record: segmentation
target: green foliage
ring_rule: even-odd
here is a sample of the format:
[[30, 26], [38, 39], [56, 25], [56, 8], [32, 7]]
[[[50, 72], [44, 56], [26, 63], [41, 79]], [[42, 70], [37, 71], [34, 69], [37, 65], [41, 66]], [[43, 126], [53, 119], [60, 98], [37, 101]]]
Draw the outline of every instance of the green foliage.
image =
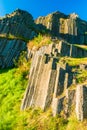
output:
[[77, 81], [78, 83], [82, 83], [87, 82], [87, 70], [78, 70], [78, 72], [76, 76]]
[[14, 59], [14, 65], [17, 67], [19, 67], [23, 65], [28, 63], [27, 58], [27, 52], [26, 51], [22, 51], [20, 54], [19, 58], [17, 59], [19, 60]]

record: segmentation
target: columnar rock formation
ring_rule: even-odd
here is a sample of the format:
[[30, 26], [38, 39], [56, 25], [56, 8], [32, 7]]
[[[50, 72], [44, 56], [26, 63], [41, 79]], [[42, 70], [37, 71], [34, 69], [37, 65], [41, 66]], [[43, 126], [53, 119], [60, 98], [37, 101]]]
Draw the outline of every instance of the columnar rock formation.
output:
[[87, 85], [79, 85], [77, 86], [76, 97], [76, 110], [77, 118], [82, 121], [84, 118], [87, 118]]
[[[20, 52], [26, 48], [26, 44], [24, 44], [25, 41], [25, 43], [30, 39], [31, 39], [36, 36], [39, 32], [43, 33], [45, 32], [46, 34], [47, 29], [49, 29], [52, 36], [56, 36], [66, 40], [67, 41], [71, 44], [72, 43], [77, 43], [81, 44], [85, 42], [85, 43], [87, 42], [87, 38], [86, 34], [87, 30], [87, 22], [84, 21], [78, 18], [78, 15], [74, 14], [68, 15], [62, 14], [64, 13], [57, 12], [47, 15], [49, 16], [44, 17], [40, 17], [34, 22], [33, 18], [32, 17], [28, 12], [17, 9], [17, 10], [10, 14], [7, 14], [5, 17], [1, 18], [0, 19], [0, 43], [1, 49], [2, 47], [6, 51], [3, 56], [3, 49], [0, 50], [0, 65], [2, 68], [6, 66], [7, 67], [13, 64], [12, 63], [12, 62], [15, 57], [17, 58]], [[71, 48], [71, 45], [67, 46], [67, 53], [63, 51], [66, 46], [64, 43], [63, 48], [61, 54], [64, 55], [62, 54], [69, 56], [69, 55], [75, 57], [77, 52], [77, 48], [73, 46]], [[12, 52], [9, 46], [12, 41], [12, 44], [10, 45], [18, 44], [20, 44], [20, 47], [18, 46], [17, 50], [20, 50], [17, 52], [16, 50], [15, 56]], [[7, 63], [5, 59], [8, 59], [7, 55], [8, 53], [9, 51], [9, 55], [13, 55], [13, 58], [11, 58], [11, 63]], [[85, 56], [87, 52], [83, 52], [80, 48], [78, 50], [80, 51], [79, 56], [81, 55], [81, 57]], [[11, 48], [15, 48], [13, 47], [15, 46], [11, 47]], [[10, 62], [10, 58], [9, 56], [9, 60]], [[5, 49], [5, 48], [9, 48], [7, 49]], [[20, 43], [21, 40], [21, 45]], [[16, 46], [18, 45], [14, 45]], [[20, 49], [21, 47], [21, 51]], [[77, 55], [78, 57], [78, 54]]]
[[[44, 110], [45, 110], [50, 107], [52, 108], [53, 113], [54, 117], [56, 114], [60, 114], [63, 111], [66, 116], [68, 116], [69, 115], [71, 111], [71, 107], [73, 106], [75, 112], [75, 105], [77, 109], [77, 116], [79, 116], [78, 113], [79, 113], [83, 110], [79, 111], [80, 99], [78, 100], [77, 101], [76, 92], [80, 94], [78, 91], [78, 88], [77, 90], [71, 86], [75, 86], [76, 84], [74, 75], [72, 71], [72, 67], [67, 64], [60, 61], [60, 56], [73, 56], [71, 57], [87, 56], [87, 51], [83, 50], [84, 49], [79, 50], [78, 46], [77, 48], [76, 46], [76, 53], [73, 53], [73, 46], [63, 41], [59, 41], [58, 43], [53, 43], [47, 46], [41, 48], [35, 53], [34, 53], [32, 61], [31, 68], [29, 76], [29, 82], [22, 104], [21, 108], [22, 110], [27, 108], [28, 107], [32, 106], [33, 107], [40, 107]], [[77, 53], [80, 51], [83, 51], [83, 53]], [[85, 110], [86, 106], [86, 104], [84, 107]], [[77, 118], [80, 120], [80, 117]], [[83, 114], [83, 118], [85, 117]], [[79, 55], [80, 54], [82, 55]]]
[[74, 13], [69, 15], [66, 15], [60, 12], [55, 12], [46, 16], [37, 18], [35, 22], [38, 24], [39, 24], [39, 23], [44, 25], [49, 29], [50, 29], [53, 35], [58, 37], [59, 36], [63, 38], [69, 42], [71, 43], [75, 43], [82, 44], [86, 42], [86, 39], [87, 35], [86, 37], [85, 32], [87, 32], [87, 22], [80, 19], [77, 14]]
[[15, 10], [13, 13], [9, 14], [8, 14], [4, 17], [0, 19], [0, 34], [9, 34], [19, 37], [17, 36], [22, 37], [28, 39], [32, 38], [33, 37], [33, 33], [35, 33], [35, 31], [33, 29], [34, 23], [32, 15], [25, 11], [23, 11], [19, 9]]
[[20, 54], [21, 51], [25, 50], [25, 52], [27, 48], [26, 47], [26, 43], [24, 41], [20, 40], [12, 40], [4, 39], [0, 39], [0, 66], [1, 68], [5, 68], [13, 66], [13, 60], [18, 58]]

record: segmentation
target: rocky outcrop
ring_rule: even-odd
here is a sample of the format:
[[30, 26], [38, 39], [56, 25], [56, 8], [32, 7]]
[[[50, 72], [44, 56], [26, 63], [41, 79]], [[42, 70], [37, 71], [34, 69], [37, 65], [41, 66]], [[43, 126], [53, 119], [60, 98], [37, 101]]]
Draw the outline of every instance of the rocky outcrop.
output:
[[26, 39], [31, 39], [35, 34], [34, 27], [34, 23], [32, 15], [25, 11], [23, 11], [19, 9], [15, 10], [13, 13], [9, 14], [8, 14], [4, 17], [0, 19], [0, 34], [10, 34], [18, 37], [22, 37]]
[[0, 19], [0, 67], [2, 68], [9, 67], [13, 66], [13, 61], [14, 59], [18, 59], [19, 56], [21, 51], [25, 50], [26, 52], [27, 48], [27, 40], [31, 39], [32, 38], [36, 35], [36, 32], [34, 30], [34, 22], [32, 16], [28, 12], [20, 10], [21, 9], [17, 9], [17, 10], [10, 14], [8, 14], [4, 17]]
[[[14, 13], [8, 14], [2, 18], [0, 18], [0, 46], [2, 46], [1, 48], [10, 48], [9, 45], [10, 40], [11, 42], [13, 41], [12, 45], [14, 45], [14, 39], [15, 40], [15, 44], [20, 41], [24, 44], [24, 42], [26, 43], [24, 47], [23, 48], [22, 44], [19, 45], [21, 46], [16, 49], [20, 51], [15, 53], [17, 54], [16, 59], [17, 58], [19, 54], [18, 53], [22, 51], [23, 50], [25, 50], [27, 43], [28, 40], [33, 38], [33, 37], [37, 36], [38, 33], [51, 33], [54, 36], [60, 37], [60, 39], [65, 39], [67, 40], [62, 40], [65, 42], [60, 42], [58, 46], [60, 46], [59, 49], [54, 50], [56, 55], [60, 54], [62, 56], [82, 57], [83, 57], [87, 55], [87, 52], [83, 50], [80, 48], [70, 45], [72, 42], [73, 43], [79, 43], [81, 44], [87, 41], [86, 34], [85, 32], [87, 31], [87, 22], [83, 21], [77, 17], [79, 16], [75, 14], [68, 15], [62, 14], [64, 13], [57, 12], [47, 15], [49, 16], [43, 17], [39, 17], [35, 22], [38, 24], [35, 24], [33, 19], [31, 15], [28, 12], [18, 9], [13, 12]], [[15, 55], [13, 54], [12, 54], [11, 49], [4, 50], [6, 51], [3, 56], [3, 54], [2, 49], [1, 49], [2, 51], [0, 51], [0, 65], [3, 69], [4, 66], [8, 66], [12, 65], [12, 63], [9, 63], [11, 64], [7, 65], [6, 58], [9, 50], [9, 54], [10, 54]], [[68, 40], [70, 44], [63, 44]], [[13, 59], [12, 57], [11, 61], [15, 58], [13, 55]], [[15, 47], [13, 46], [13, 47], [10, 47], [13, 48]], [[3, 45], [2, 43], [3, 40]], [[21, 50], [19, 49], [22, 48]], [[49, 30], [47, 30], [48, 28]], [[50, 30], [50, 32], [48, 31]], [[78, 54], [79, 52], [79, 56]]]
[[[63, 40], [58, 40], [60, 41], [56, 41], [54, 42], [53, 40], [53, 43], [51, 45], [42, 47], [41, 46], [40, 50], [37, 52], [42, 55], [43, 54], [45, 53], [51, 55], [49, 56], [61, 57], [62, 56], [63, 57], [64, 56], [78, 58], [87, 57], [87, 50], [83, 48], [79, 47], [81, 46], [70, 44], [67, 42]], [[35, 51], [28, 50], [28, 57], [32, 58], [31, 57], [35, 54]], [[44, 52], [46, 49], [47, 47], [47, 51], [45, 52]]]
[[44, 25], [49, 29], [50, 29], [53, 35], [59, 37], [59, 36], [71, 43], [85, 44], [87, 43], [86, 41], [87, 37], [86, 39], [87, 35], [86, 37], [85, 32], [87, 32], [87, 22], [80, 19], [78, 15], [74, 13], [69, 15], [64, 15], [63, 13], [59, 12], [55, 12], [53, 13], [48, 15], [44, 17], [41, 17], [37, 18], [35, 22], [38, 24], [39, 24], [39, 23]]
[[[54, 56], [55, 51], [55, 44], [51, 44], [48, 48], [47, 46], [43, 53], [40, 53], [38, 50], [33, 58], [33, 59], [30, 72], [30, 76], [29, 81], [30, 81], [27, 89], [26, 92], [23, 102], [22, 107], [22, 109], [24, 109], [29, 106], [37, 106], [43, 108], [41, 109], [45, 109], [49, 107], [50, 107], [51, 104], [53, 99], [53, 95], [57, 96], [62, 94], [66, 86], [67, 89], [72, 83], [73, 75], [71, 71], [67, 70], [67, 65], [63, 65], [57, 64], [58, 60], [59, 60], [57, 56]], [[67, 80], [67, 84], [66, 82]]]
[[46, 34], [47, 30], [43, 25], [36, 25], [34, 22], [32, 15], [25, 11], [18, 9], [16, 10], [10, 14], [7, 14], [5, 17], [1, 18], [0, 19], [0, 48], [1, 46], [0, 51], [0, 67], [2, 68], [6, 67], [10, 67], [13, 66], [13, 60], [16, 58], [17, 59], [21, 51], [26, 50], [27, 50], [27, 42], [31, 39], [38, 35], [39, 33], [43, 33], [45, 32]]
[[[60, 41], [57, 43], [53, 43], [47, 46], [45, 46], [41, 48], [37, 51], [33, 53], [33, 57], [30, 71], [29, 78], [29, 83], [24, 97], [22, 102], [21, 109], [23, 110], [27, 108], [28, 107], [39, 107], [45, 110], [50, 107], [52, 108], [53, 113], [54, 117], [56, 114], [60, 114], [63, 111], [66, 116], [69, 116], [72, 110], [72, 105], [75, 112], [75, 106], [76, 106], [78, 110], [79, 107], [75, 105], [77, 105], [79, 101], [77, 100], [76, 93], [78, 90], [77, 91], [75, 87], [73, 90], [71, 86], [77, 85], [76, 84], [74, 74], [72, 71], [72, 66], [70, 66], [67, 64], [60, 61], [60, 57], [63, 56], [70, 56], [75, 57], [84, 56], [86, 54], [87, 57], [87, 50], [86, 53], [82, 53], [81, 53], [82, 55], [79, 55], [78, 51], [80, 51], [84, 49], [79, 50], [79, 49], [80, 48], [76, 47], [77, 52], [74, 55], [73, 53], [73, 49], [72, 45], [67, 43], [68, 42]], [[85, 49], [84, 51], [85, 52]], [[29, 53], [30, 55], [30, 52]], [[81, 69], [81, 66], [80, 67]]]

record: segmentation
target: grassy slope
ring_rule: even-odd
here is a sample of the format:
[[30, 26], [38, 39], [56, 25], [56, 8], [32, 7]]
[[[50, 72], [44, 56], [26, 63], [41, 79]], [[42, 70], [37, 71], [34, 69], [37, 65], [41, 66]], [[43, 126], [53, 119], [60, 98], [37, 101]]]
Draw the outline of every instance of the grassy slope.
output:
[[5, 130], [3, 129], [10, 130], [12, 127], [13, 129], [13, 126], [19, 122], [20, 124], [20, 119], [22, 119], [23, 120], [21, 116], [20, 115], [20, 103], [23, 96], [23, 94], [27, 84], [27, 80], [23, 78], [23, 77], [22, 73], [19, 73], [19, 70], [15, 69], [10, 69], [12, 70], [4, 70], [0, 71], [0, 130]]
[[28, 81], [24, 75], [24, 72], [20, 72], [20, 69], [17, 69], [13, 68], [15, 69], [0, 70], [0, 130], [78, 130], [80, 126], [80, 130], [87, 130], [86, 125], [87, 121], [85, 121], [81, 123], [77, 121], [75, 116], [74, 115], [69, 118], [68, 120], [57, 116], [58, 117], [53, 117], [52, 114], [51, 110], [46, 111], [48, 112], [43, 112], [41, 109], [37, 108], [30, 108], [25, 111], [20, 111], [21, 100], [22, 100], [26, 86]]

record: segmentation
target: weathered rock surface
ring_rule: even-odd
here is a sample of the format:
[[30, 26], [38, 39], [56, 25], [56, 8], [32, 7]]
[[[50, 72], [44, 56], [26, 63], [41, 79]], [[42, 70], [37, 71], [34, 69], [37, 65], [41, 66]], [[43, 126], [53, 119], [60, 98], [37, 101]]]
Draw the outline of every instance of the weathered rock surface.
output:
[[74, 13], [69, 15], [66, 15], [60, 12], [55, 12], [46, 16], [37, 18], [35, 22], [38, 24], [39, 24], [39, 23], [44, 25], [45, 26], [49, 29], [50, 29], [53, 35], [58, 37], [59, 36], [71, 43], [86, 44], [87, 42], [87, 35], [85, 35], [85, 32], [87, 32], [87, 22], [80, 19], [77, 14]]

